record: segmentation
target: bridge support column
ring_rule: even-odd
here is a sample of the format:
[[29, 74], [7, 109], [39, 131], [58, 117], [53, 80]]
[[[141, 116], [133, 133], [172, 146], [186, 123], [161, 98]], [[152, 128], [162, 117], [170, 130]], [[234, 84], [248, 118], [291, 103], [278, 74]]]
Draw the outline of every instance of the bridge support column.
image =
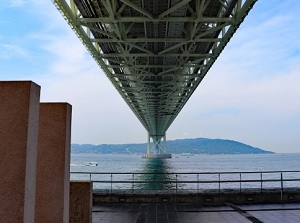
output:
[[151, 152], [150, 153], [151, 149], [150, 140], [150, 135], [148, 132], [147, 145], [147, 154], [150, 154]]
[[[171, 154], [167, 154], [166, 151], [166, 134], [157, 136], [151, 136], [148, 132], [148, 134], [147, 153], [141, 157], [146, 158], [171, 158]], [[151, 137], [153, 141], [153, 145], [151, 147], [150, 139]], [[162, 137], [163, 139], [163, 144], [162, 141]]]

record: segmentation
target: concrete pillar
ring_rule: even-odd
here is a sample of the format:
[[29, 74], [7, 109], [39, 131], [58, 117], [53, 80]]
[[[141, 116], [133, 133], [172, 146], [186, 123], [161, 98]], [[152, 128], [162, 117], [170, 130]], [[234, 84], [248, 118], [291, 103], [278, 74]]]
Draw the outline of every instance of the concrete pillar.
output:
[[70, 149], [71, 127], [71, 105], [64, 103], [40, 103], [40, 110], [39, 132], [38, 147], [37, 176], [36, 205], [36, 213], [35, 215], [37, 223], [51, 223], [56, 222], [65, 223], [69, 223], [69, 204], [70, 172]]
[[70, 223], [92, 223], [92, 189], [93, 185], [91, 181], [71, 181], [70, 184]]
[[34, 222], [35, 200], [36, 167], [37, 151], [39, 108], [40, 88], [41, 87], [30, 81], [2, 81], [0, 84], [0, 222], [11, 223], [19, 223], [24, 222], [29, 223]]

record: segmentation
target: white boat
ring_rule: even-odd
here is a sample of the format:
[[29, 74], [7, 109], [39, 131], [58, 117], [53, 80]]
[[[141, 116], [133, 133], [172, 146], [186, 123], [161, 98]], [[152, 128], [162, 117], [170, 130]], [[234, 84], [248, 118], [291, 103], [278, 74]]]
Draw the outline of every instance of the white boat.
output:
[[195, 154], [189, 153], [182, 153], [181, 156], [189, 156], [187, 157], [192, 156]]
[[87, 166], [98, 166], [98, 163], [96, 162], [88, 162], [83, 165]]

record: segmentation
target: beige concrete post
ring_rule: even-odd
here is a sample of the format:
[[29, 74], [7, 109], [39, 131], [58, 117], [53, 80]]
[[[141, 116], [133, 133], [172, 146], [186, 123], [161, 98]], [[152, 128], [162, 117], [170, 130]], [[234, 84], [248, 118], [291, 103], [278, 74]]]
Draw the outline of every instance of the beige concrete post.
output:
[[0, 222], [11, 223], [19, 223], [23, 222], [30, 223], [34, 222], [35, 200], [36, 167], [37, 149], [37, 141], [39, 110], [40, 86], [30, 81], [1, 81], [0, 84]]
[[70, 184], [70, 223], [92, 223], [92, 189], [93, 185], [91, 181], [71, 181]]
[[40, 103], [40, 110], [39, 132], [38, 147], [37, 176], [36, 205], [36, 213], [35, 215], [37, 223], [51, 223], [56, 222], [65, 223], [69, 223], [69, 204], [70, 172], [70, 149], [71, 127], [71, 105], [64, 103]]

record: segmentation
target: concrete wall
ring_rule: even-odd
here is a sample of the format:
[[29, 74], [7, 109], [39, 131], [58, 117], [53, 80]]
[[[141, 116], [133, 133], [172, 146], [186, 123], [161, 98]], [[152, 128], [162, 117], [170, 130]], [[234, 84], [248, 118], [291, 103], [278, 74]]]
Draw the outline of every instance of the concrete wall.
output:
[[91, 181], [71, 181], [70, 184], [70, 223], [92, 223], [92, 191], [93, 185]]
[[66, 103], [41, 103], [40, 108], [39, 134], [38, 147], [37, 176], [36, 205], [36, 222], [50, 223], [59, 222], [69, 223], [69, 212], [70, 162], [71, 109], [71, 106]]
[[124, 202], [131, 203], [152, 203], [166, 202], [189, 203], [201, 203], [209, 205], [210, 204], [222, 204], [225, 202], [231, 202], [236, 204], [259, 203], [282, 202], [300, 202], [300, 195], [299, 191], [289, 190], [284, 191], [282, 195], [280, 190], [275, 191], [265, 191], [261, 193], [259, 192], [227, 193], [216, 194], [218, 193], [211, 194], [198, 193], [173, 194], [149, 194], [125, 194], [127, 193], [119, 194], [93, 194], [93, 202], [96, 203]]
[[0, 84], [0, 179], [0, 222], [10, 223], [27, 222], [34, 222], [35, 200], [36, 167], [39, 109], [40, 87], [34, 83], [29, 81], [2, 81]]

